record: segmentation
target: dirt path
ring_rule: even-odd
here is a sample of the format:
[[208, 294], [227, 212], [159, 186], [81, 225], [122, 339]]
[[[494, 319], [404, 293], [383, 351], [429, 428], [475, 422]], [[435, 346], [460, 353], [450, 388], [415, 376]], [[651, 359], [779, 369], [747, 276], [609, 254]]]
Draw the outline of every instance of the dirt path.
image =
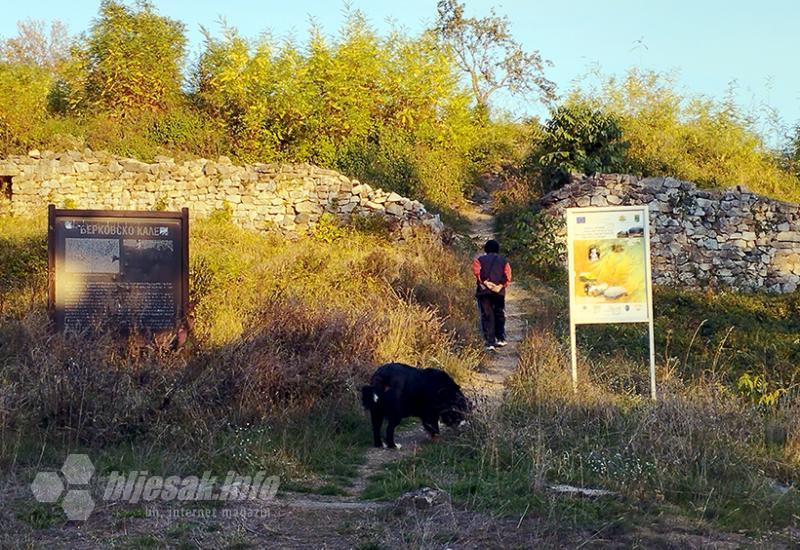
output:
[[[508, 345], [489, 355], [484, 363], [483, 367], [474, 381], [472, 387], [473, 392], [486, 397], [489, 404], [495, 405], [501, 401], [506, 379], [515, 371], [519, 359], [518, 346], [524, 339], [527, 329], [526, 317], [533, 311], [535, 298], [532, 292], [513, 281], [507, 290], [506, 299], [506, 332]], [[489, 204], [484, 204], [469, 215], [471, 222], [470, 236], [475, 244], [476, 251], [480, 250], [485, 242], [494, 237], [494, 217]]]
[[[483, 406], [493, 407], [501, 401], [505, 381], [515, 370], [519, 357], [517, 349], [525, 336], [527, 325], [525, 317], [533, 300], [532, 294], [518, 284], [512, 283], [507, 291], [506, 304], [507, 323], [506, 328], [508, 345], [487, 356], [480, 370], [466, 389]], [[394, 452], [373, 448], [368, 450], [365, 463], [360, 467], [356, 478], [348, 494], [354, 497], [360, 496], [367, 485], [370, 477], [379, 472], [388, 464], [409, 456], [418, 451], [421, 445], [430, 439], [419, 424], [399, 431], [396, 437], [402, 449]], [[491, 207], [488, 203], [476, 205], [475, 209], [467, 214], [470, 222], [469, 236], [475, 244], [476, 252], [482, 249], [483, 244], [494, 236], [494, 218]]]

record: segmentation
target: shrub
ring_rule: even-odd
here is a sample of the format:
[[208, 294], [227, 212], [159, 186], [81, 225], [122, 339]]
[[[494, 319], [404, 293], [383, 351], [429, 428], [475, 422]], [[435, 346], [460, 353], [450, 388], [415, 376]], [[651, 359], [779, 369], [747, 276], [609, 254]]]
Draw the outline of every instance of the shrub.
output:
[[105, 0], [101, 3], [99, 16], [94, 22], [88, 35], [73, 52], [72, 68], [64, 73], [73, 78], [66, 83], [74, 96], [70, 102], [74, 105], [96, 106], [104, 111], [123, 117], [142, 112], [162, 112], [174, 106], [181, 96], [182, 68], [186, 42], [183, 24], [158, 15], [149, 3], [141, 3], [136, 10], [113, 0]]
[[537, 171], [543, 180], [543, 192], [561, 186], [569, 180], [570, 173], [623, 172], [627, 147], [622, 131], [615, 116], [605, 111], [594, 108], [583, 102], [573, 101], [555, 109], [546, 123], [539, 138], [526, 162], [528, 169]]
[[34, 142], [34, 135], [47, 116], [47, 98], [52, 79], [48, 72], [40, 68], [20, 65], [13, 65], [0, 62], [0, 155], [5, 155], [12, 151], [31, 146]]
[[736, 106], [732, 99], [717, 101], [683, 95], [676, 91], [674, 82], [669, 76], [657, 73], [633, 70], [623, 79], [608, 78], [603, 81], [600, 90], [591, 93], [576, 91], [572, 99], [586, 102], [616, 117], [623, 132], [623, 138], [629, 145], [626, 155], [626, 162], [634, 172], [644, 175], [669, 175], [713, 187], [744, 184], [753, 191], [787, 200], [800, 200], [800, 184], [795, 176], [781, 169], [774, 153], [768, 149], [756, 129], [757, 119]]

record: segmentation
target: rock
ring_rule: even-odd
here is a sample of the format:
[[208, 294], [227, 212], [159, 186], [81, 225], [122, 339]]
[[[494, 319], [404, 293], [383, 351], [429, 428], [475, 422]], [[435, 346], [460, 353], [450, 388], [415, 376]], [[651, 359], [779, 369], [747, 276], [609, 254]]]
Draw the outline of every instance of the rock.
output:
[[553, 485], [548, 488], [552, 491], [563, 494], [568, 494], [578, 496], [593, 498], [608, 496], [617, 496], [617, 493], [609, 490], [601, 489], [584, 488], [563, 484]]
[[41, 152], [37, 149], [33, 149], [28, 152], [28, 157], [37, 159], [41, 157]]
[[414, 491], [405, 493], [396, 499], [395, 506], [401, 509], [410, 510], [419, 510], [428, 509], [438, 505], [450, 503], [450, 497], [446, 492], [428, 487], [425, 487]]
[[713, 202], [709, 200], [704, 198], [696, 198], [695, 201], [698, 207], [703, 208], [707, 208], [711, 206]]
[[395, 202], [385, 204], [385, 209], [387, 213], [397, 217], [401, 217], [405, 211], [403, 207], [399, 204]]
[[295, 224], [301, 225], [303, 224], [307, 224], [311, 219], [311, 214], [307, 212], [301, 212], [296, 215], [294, 219]]
[[776, 236], [776, 240], [784, 242], [800, 242], [800, 232], [788, 231], [780, 231]]
[[303, 201], [295, 204], [294, 208], [296, 212], [301, 213], [307, 212], [309, 213], [315, 211], [315, 206], [309, 201]]

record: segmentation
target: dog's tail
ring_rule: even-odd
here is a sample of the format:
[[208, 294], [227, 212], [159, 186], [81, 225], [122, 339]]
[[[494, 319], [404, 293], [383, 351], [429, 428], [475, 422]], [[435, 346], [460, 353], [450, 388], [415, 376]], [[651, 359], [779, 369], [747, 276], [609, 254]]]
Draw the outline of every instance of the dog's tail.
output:
[[374, 404], [378, 402], [378, 397], [377, 393], [374, 388], [370, 385], [366, 385], [362, 387], [362, 404], [365, 409], [371, 410]]

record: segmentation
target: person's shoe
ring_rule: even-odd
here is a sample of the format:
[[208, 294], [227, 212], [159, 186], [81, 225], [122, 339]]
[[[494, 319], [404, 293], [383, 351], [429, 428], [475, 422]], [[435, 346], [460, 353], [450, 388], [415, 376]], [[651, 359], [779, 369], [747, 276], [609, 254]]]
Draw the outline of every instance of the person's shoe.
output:
[[504, 340], [498, 340], [496, 344], [497, 347], [503, 347], [507, 345], [507, 342]]
[[486, 351], [495, 351], [496, 349], [494, 345], [487, 345], [485, 348]]

